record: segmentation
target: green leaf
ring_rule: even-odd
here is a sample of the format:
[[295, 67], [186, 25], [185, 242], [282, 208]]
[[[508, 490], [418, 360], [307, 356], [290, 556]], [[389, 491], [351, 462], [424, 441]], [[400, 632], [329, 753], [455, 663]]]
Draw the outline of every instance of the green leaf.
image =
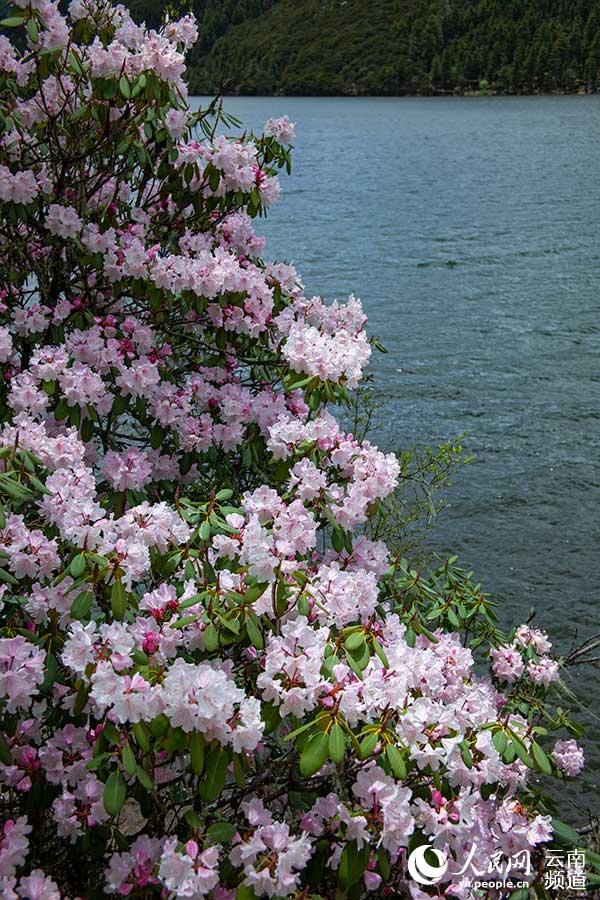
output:
[[332, 531], [332, 543], [334, 550], [339, 553], [339, 552], [343, 551], [345, 545], [344, 540], [344, 535], [343, 531], [340, 526], [335, 525]]
[[155, 788], [154, 784], [150, 776], [143, 767], [138, 765], [135, 772], [136, 777], [140, 784], [149, 792], [153, 792]]
[[94, 421], [90, 418], [85, 418], [81, 425], [81, 436], [83, 441], [87, 443], [91, 440], [94, 434]]
[[552, 775], [553, 769], [549, 758], [541, 746], [537, 742], [533, 741], [531, 743], [530, 750], [534, 761], [541, 772], [547, 775]]
[[27, 25], [27, 33], [30, 40], [33, 44], [37, 44], [39, 40], [39, 31], [35, 20], [33, 17], [28, 20]]
[[596, 853], [588, 848], [586, 848], [586, 862], [591, 863], [600, 873], [600, 854]]
[[114, 618], [121, 621], [124, 618], [127, 607], [127, 599], [125, 589], [120, 578], [118, 576], [113, 583], [111, 594], [111, 611]]
[[36, 488], [39, 492], [45, 495], [49, 495], [50, 493], [45, 484], [33, 474], [29, 473], [27, 476], [32, 486]]
[[79, 75], [83, 75], [83, 69], [79, 58], [75, 52], [71, 50], [68, 54], [68, 62], [72, 69]]
[[81, 577], [84, 573], [86, 569], [86, 561], [84, 553], [80, 553], [75, 556], [71, 562], [70, 567], [70, 572], [73, 578], [77, 579]]
[[494, 733], [492, 740], [494, 746], [500, 755], [503, 755], [504, 751], [505, 751], [508, 744], [508, 738], [504, 731], [499, 730]]
[[12, 16], [4, 19], [0, 21], [0, 27], [8, 27], [6, 28], [18, 27], [24, 24], [24, 19], [19, 16]]
[[303, 733], [309, 729], [314, 727], [317, 722], [326, 716], [321, 716], [316, 719], [311, 721], [300, 726], [289, 733], [283, 738], [284, 741], [288, 741], [292, 740], [297, 736]]
[[122, 96], [126, 99], [131, 99], [131, 89], [128, 80], [124, 74], [119, 81], [119, 89]]
[[12, 755], [10, 751], [10, 748], [3, 734], [0, 732], [0, 760], [4, 765], [11, 766], [13, 763]]
[[257, 900], [256, 895], [250, 886], [242, 884], [237, 887], [236, 892], [236, 900]]
[[256, 649], [261, 650], [264, 648], [264, 640], [258, 622], [256, 615], [251, 611], [249, 611], [246, 621], [246, 627], [249, 639]]
[[212, 824], [207, 830], [207, 835], [210, 841], [214, 843], [226, 843], [230, 842], [236, 833], [237, 827], [231, 823], [222, 821]]
[[141, 722], [133, 725], [132, 729], [136, 742], [143, 752], [148, 752], [150, 748], [150, 744], [147, 732], [145, 726]]
[[348, 636], [345, 640], [344, 643], [345, 648], [350, 651], [354, 651], [357, 650], [363, 646], [365, 642], [365, 637], [363, 631], [356, 631]]
[[261, 717], [265, 725], [265, 735], [268, 735], [275, 731], [281, 721], [279, 709], [274, 703], [269, 702], [267, 703], [263, 703], [261, 711]]
[[238, 619], [233, 619], [219, 614], [219, 619], [223, 626], [228, 630], [237, 636], [239, 633], [240, 627]]
[[328, 743], [328, 748], [329, 756], [336, 765], [342, 764], [344, 758], [346, 745], [344, 731], [340, 724], [337, 721], [333, 726], [329, 734]]
[[0, 567], [0, 581], [8, 584], [15, 585], [19, 584], [18, 580], [5, 569]]
[[300, 759], [300, 772], [305, 777], [310, 777], [320, 770], [327, 760], [329, 751], [329, 742], [328, 735], [324, 732], [319, 731], [310, 738], [303, 750]]
[[203, 592], [198, 594], [197, 594], [180, 603], [179, 608], [180, 610], [184, 610], [196, 605], [211, 596], [208, 592]]
[[192, 614], [179, 618], [174, 621], [169, 623], [169, 627], [172, 629], [179, 629], [183, 628], [192, 623], [196, 621], [198, 617], [197, 614]]
[[88, 701], [91, 685], [87, 685], [83, 683], [79, 686], [76, 696], [75, 703], [73, 709], [73, 715], [77, 716], [81, 715]]
[[244, 789], [246, 782], [246, 769], [244, 760], [245, 758], [239, 754], [234, 754], [233, 765], [234, 778], [237, 785], [240, 789]]
[[[117, 90], [117, 85], [112, 81], [105, 81], [101, 86], [101, 92], [103, 98], [108, 100], [112, 99], [116, 96]], [[129, 399], [122, 397], [118, 399]]]
[[59, 401], [56, 407], [55, 412], [55, 419], [59, 421], [63, 420], [67, 418], [69, 414], [69, 406], [64, 398]]
[[112, 771], [105, 784], [103, 795], [103, 801], [106, 812], [111, 816], [116, 816], [120, 811], [125, 801], [127, 794], [127, 786], [123, 777], [119, 771]]
[[455, 628], [460, 628], [460, 621], [458, 617], [452, 608], [448, 608], [447, 615], [450, 622]]
[[203, 821], [200, 815], [193, 809], [189, 808], [184, 813], [184, 819], [192, 829], [200, 829], [203, 825]]
[[120, 745], [121, 739], [121, 732], [113, 722], [106, 720], [103, 727], [103, 736], [108, 742], [114, 746]]
[[205, 740], [202, 734], [198, 732], [193, 732], [190, 737], [190, 756], [192, 769], [195, 775], [201, 775], [204, 768], [205, 758]]
[[124, 768], [129, 775], [133, 775], [136, 773], [137, 763], [134, 753], [128, 741], [123, 746], [121, 753]]
[[374, 637], [371, 638], [374, 651], [380, 660], [382, 664], [386, 669], [389, 668], [389, 661], [385, 652], [379, 641]]
[[147, 81], [145, 73], [141, 73], [136, 80], [132, 89], [132, 98], [137, 96], [146, 88]]
[[51, 689], [57, 679], [58, 669], [58, 663], [55, 654], [50, 652], [46, 655], [45, 673], [45, 677], [40, 687], [40, 691], [47, 692]]
[[212, 168], [209, 174], [209, 184], [212, 190], [216, 191], [219, 185], [220, 179], [220, 173], [216, 169]]
[[402, 781], [406, 779], [407, 773], [406, 765], [404, 757], [397, 747], [389, 744], [385, 752], [393, 772], [396, 778]]
[[205, 775], [200, 787], [200, 797], [207, 802], [211, 802], [219, 796], [224, 787], [226, 782], [229, 758], [227, 753], [221, 746], [210, 751], [206, 762]]
[[205, 647], [208, 652], [213, 652], [218, 648], [219, 644], [218, 634], [216, 629], [214, 623], [210, 622], [203, 633]]
[[379, 734], [372, 732], [363, 737], [360, 743], [360, 750], [359, 754], [361, 759], [367, 759], [373, 752], [379, 740]]
[[92, 591], [87, 590], [78, 594], [72, 603], [70, 613], [71, 617], [77, 620], [82, 620], [88, 618], [93, 602], [94, 597]]
[[127, 409], [129, 405], [129, 397], [124, 395], [120, 394], [115, 399], [112, 406], [111, 413], [114, 416], [118, 416], [124, 413]]
[[581, 842], [581, 839], [579, 835], [572, 827], [558, 819], [553, 818], [552, 823], [553, 835], [556, 842], [557, 843], [567, 848], [575, 848], [579, 846]]
[[534, 767], [533, 761], [528, 753], [526, 748], [522, 741], [515, 737], [512, 743], [514, 747], [516, 754], [523, 763], [530, 768]]
[[151, 432], [151, 445], [152, 449], [158, 449], [161, 445], [163, 441], [165, 436], [165, 432], [159, 425], [155, 425]]
[[460, 743], [461, 753], [462, 758], [465, 764], [468, 769], [472, 769], [474, 764], [472, 753], [470, 748], [466, 740]]
[[515, 761], [516, 755], [516, 743], [511, 740], [507, 745], [505, 750], [502, 755], [503, 760], [506, 764], [510, 764]]
[[363, 875], [369, 860], [371, 849], [367, 843], [359, 851], [356, 841], [352, 841], [346, 845], [341, 855], [338, 871], [338, 879], [341, 886], [347, 890], [359, 881]]

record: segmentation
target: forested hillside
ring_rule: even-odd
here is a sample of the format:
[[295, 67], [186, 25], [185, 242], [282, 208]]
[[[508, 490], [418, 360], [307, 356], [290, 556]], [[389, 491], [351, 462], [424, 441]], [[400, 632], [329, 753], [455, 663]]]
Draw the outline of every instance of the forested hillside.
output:
[[[368, 0], [195, 0], [192, 5], [200, 21], [201, 39], [191, 55], [192, 87], [196, 92], [315, 94], [389, 94], [458, 92], [481, 89], [515, 93], [545, 91], [595, 90], [600, 81], [600, 0]], [[137, 16], [160, 17], [159, 3], [135, 0], [130, 4]]]
[[[486, 92], [515, 93], [595, 91], [600, 88], [600, 0], [124, 0], [136, 19], [158, 27], [167, 7], [179, 13], [191, 7], [199, 21], [200, 39], [189, 55], [191, 89], [196, 93], [287, 94], [380, 94], [387, 95]], [[7, 14], [12, 0], [0, 0], [0, 10]]]

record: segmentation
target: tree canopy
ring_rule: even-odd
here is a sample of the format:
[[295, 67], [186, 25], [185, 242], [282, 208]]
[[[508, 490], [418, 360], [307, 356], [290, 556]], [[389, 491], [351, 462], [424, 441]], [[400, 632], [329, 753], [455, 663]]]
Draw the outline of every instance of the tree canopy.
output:
[[[200, 40], [191, 53], [191, 89], [196, 92], [311, 94], [379, 94], [444, 93], [487, 88], [508, 93], [596, 90], [600, 60], [600, 2], [596, 0], [376, 0], [367, 4], [358, 0], [194, 0], [192, 6], [199, 23]], [[147, 4], [134, 0], [129, 5], [133, 15], [158, 21], [164, 7], [163, 0]]]

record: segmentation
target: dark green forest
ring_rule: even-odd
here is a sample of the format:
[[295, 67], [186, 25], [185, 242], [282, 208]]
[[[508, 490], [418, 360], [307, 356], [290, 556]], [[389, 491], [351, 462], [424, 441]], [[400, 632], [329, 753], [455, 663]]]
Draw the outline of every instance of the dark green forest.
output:
[[[157, 27], [168, 7], [180, 12], [192, 8], [198, 20], [200, 37], [189, 58], [189, 74], [192, 91], [197, 94], [374, 95], [493, 93], [551, 93], [594, 92], [600, 89], [600, 0], [124, 0], [136, 19]], [[10, 0], [0, 0], [0, 9], [10, 7]]]
[[[191, 0], [200, 23], [200, 41], [190, 55], [191, 86], [196, 93], [289, 94], [437, 94], [488, 91], [512, 93], [595, 91], [600, 84], [600, 0], [367, 0]], [[162, 0], [133, 0], [128, 4], [136, 17], [159, 22]]]

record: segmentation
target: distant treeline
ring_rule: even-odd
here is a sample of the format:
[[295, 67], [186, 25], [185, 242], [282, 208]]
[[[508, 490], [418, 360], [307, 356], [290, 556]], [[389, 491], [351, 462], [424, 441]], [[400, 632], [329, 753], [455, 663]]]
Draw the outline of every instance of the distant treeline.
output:
[[[191, 85], [196, 93], [291, 94], [375, 94], [444, 93], [486, 90], [509, 93], [595, 91], [600, 84], [600, 0], [190, 0], [200, 24], [200, 41], [190, 55]], [[158, 22], [165, 0], [130, 0], [129, 5], [136, 17]]]

